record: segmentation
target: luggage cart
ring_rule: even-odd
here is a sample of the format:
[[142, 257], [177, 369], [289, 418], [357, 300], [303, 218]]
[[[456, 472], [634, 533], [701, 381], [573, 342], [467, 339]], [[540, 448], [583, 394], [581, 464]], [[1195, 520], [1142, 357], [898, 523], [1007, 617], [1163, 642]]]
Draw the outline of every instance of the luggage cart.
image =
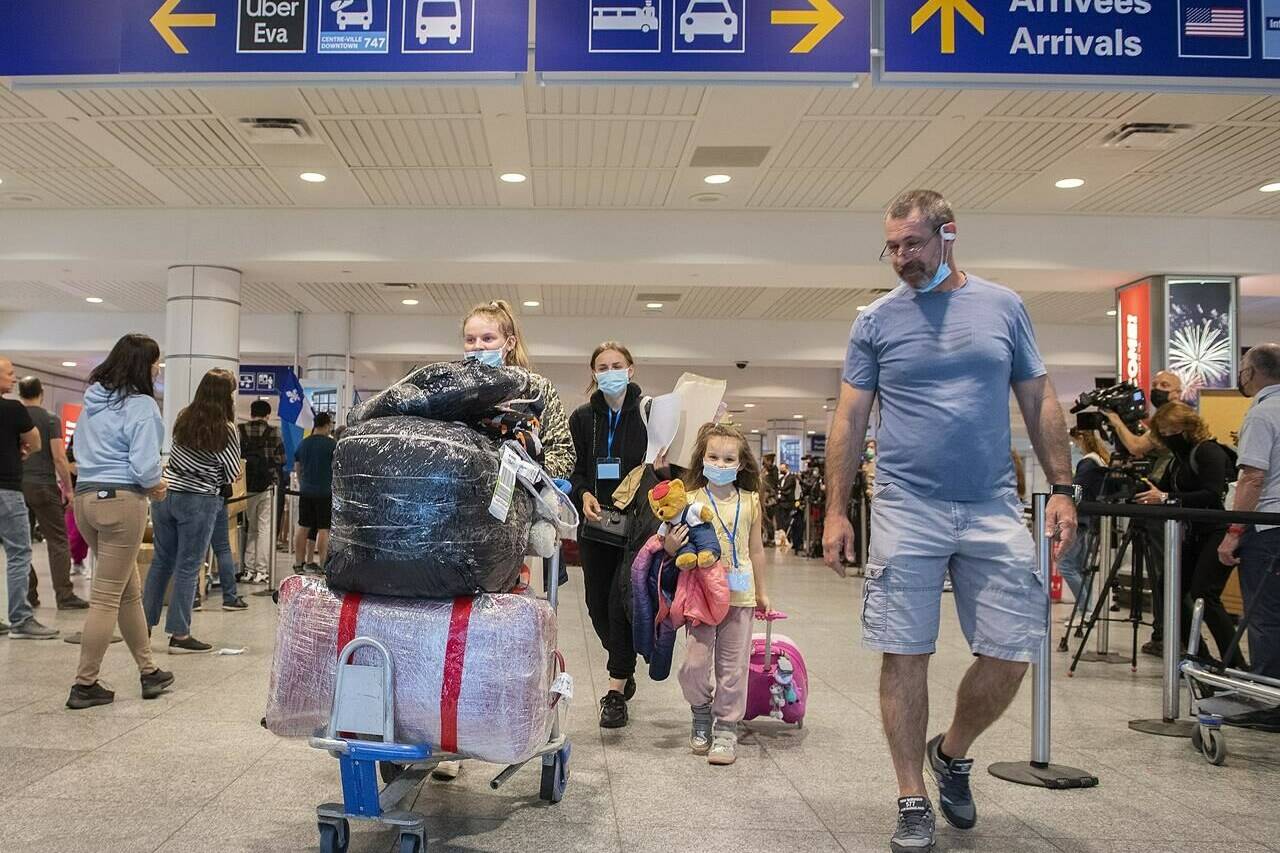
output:
[[[1187, 683], [1191, 698], [1191, 711], [1197, 720], [1191, 738], [1192, 746], [1202, 754], [1208, 762], [1216, 766], [1224, 765], [1227, 757], [1227, 746], [1223, 728], [1232, 725], [1225, 720], [1228, 716], [1262, 707], [1280, 705], [1280, 681], [1227, 666], [1200, 654], [1204, 606], [1203, 600], [1196, 600], [1190, 630], [1188, 651], [1180, 665], [1180, 670]], [[1251, 613], [1247, 609], [1225, 657], [1229, 659], [1236, 653], [1250, 622]]]
[[[423, 853], [427, 850], [426, 816], [399, 808], [400, 803], [423, 782], [434, 767], [445, 761], [462, 760], [464, 756], [434, 751], [429, 744], [402, 744], [395, 741], [394, 662], [388, 648], [373, 638], [357, 637], [345, 646], [339, 656], [330, 721], [324, 735], [310, 738], [309, 745], [332, 755], [339, 760], [344, 802], [322, 804], [316, 808], [321, 853], [345, 853], [349, 846], [351, 820], [368, 820], [400, 829], [397, 853]], [[571, 680], [560, 686], [561, 679], [568, 679], [562, 655], [556, 651], [557, 674], [550, 740], [528, 760], [504, 768], [489, 784], [496, 791], [528, 763], [541, 759], [540, 800], [553, 804], [561, 802], [569, 780], [570, 740], [561, 730], [560, 700], [572, 698]], [[554, 611], [558, 605], [560, 549], [549, 560], [547, 599]], [[352, 662], [356, 651], [370, 647], [376, 654], [375, 665], [357, 665]], [[576, 529], [576, 512], [557, 523], [563, 539]]]

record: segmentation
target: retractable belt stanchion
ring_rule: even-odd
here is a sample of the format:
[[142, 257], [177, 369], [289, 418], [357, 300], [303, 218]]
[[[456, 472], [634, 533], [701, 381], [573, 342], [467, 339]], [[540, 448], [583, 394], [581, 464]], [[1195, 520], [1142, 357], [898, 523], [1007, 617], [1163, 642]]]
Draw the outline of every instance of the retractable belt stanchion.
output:
[[1048, 495], [1039, 493], [1033, 498], [1033, 516], [1036, 566], [1040, 577], [1044, 578], [1046, 632], [1032, 667], [1033, 695], [1031, 760], [1027, 762], [1003, 762], [990, 765], [989, 772], [995, 777], [1018, 784], [1055, 789], [1088, 788], [1098, 785], [1098, 778], [1089, 772], [1075, 768], [1052, 764], [1050, 760], [1051, 718], [1051, 662], [1052, 620], [1050, 603], [1050, 552], [1052, 541], [1045, 533], [1045, 519]]
[[1181, 623], [1182, 582], [1181, 577], [1183, 522], [1169, 518], [1165, 523], [1164, 538], [1165, 565], [1164, 569], [1163, 660], [1163, 680], [1162, 719], [1132, 720], [1128, 726], [1135, 731], [1163, 736], [1190, 738], [1196, 723], [1189, 720], [1179, 720], [1181, 691], [1180, 667], [1183, 630]]

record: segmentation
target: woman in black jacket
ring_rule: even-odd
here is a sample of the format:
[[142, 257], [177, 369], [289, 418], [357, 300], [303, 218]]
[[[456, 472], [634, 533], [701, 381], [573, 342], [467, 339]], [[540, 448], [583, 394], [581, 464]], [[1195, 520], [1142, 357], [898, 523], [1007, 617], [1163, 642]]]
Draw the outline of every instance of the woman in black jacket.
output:
[[[1223, 510], [1232, 461], [1225, 448], [1213, 439], [1206, 424], [1190, 406], [1179, 401], [1161, 406], [1151, 421], [1152, 429], [1175, 457], [1160, 486], [1136, 496], [1138, 503], [1163, 503], [1170, 496], [1184, 507]], [[1204, 620], [1221, 656], [1225, 654], [1234, 636], [1234, 623], [1220, 598], [1233, 569], [1220, 563], [1217, 552], [1228, 525], [1218, 522], [1193, 522], [1188, 525], [1183, 545], [1182, 588], [1182, 620], [1184, 638], [1188, 636], [1193, 604], [1198, 599], [1204, 599]]]
[[[573, 500], [587, 520], [600, 521], [602, 510], [611, 508], [611, 495], [624, 477], [643, 462], [647, 447], [647, 430], [641, 409], [642, 391], [634, 382], [634, 361], [627, 347], [615, 342], [601, 343], [591, 357], [592, 391], [589, 401], [574, 411], [568, 420], [576, 454], [576, 464], [571, 476]], [[586, 602], [592, 624], [608, 655], [609, 689], [600, 702], [600, 726], [615, 729], [627, 725], [627, 700], [634, 696], [636, 656], [621, 591], [628, 587], [619, 577], [629, 571], [629, 566], [623, 566], [624, 548], [594, 540], [586, 522], [579, 531], [579, 546], [584, 575]]]

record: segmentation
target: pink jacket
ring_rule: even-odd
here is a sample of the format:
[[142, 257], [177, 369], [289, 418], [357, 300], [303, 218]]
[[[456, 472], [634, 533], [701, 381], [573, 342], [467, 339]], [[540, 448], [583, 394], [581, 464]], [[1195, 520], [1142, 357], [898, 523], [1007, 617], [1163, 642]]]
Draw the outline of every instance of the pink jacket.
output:
[[703, 625], [718, 625], [726, 618], [730, 604], [730, 592], [726, 574], [722, 565], [718, 562], [708, 568], [696, 568], [681, 572], [678, 579], [676, 593], [671, 604], [669, 619], [675, 628], [687, 624], [694, 628]]

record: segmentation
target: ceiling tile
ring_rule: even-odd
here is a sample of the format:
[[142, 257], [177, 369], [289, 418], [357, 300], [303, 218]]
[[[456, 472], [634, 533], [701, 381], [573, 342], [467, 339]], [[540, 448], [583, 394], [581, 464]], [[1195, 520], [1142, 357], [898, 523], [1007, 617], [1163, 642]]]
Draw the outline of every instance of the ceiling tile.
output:
[[100, 122], [101, 126], [148, 163], [157, 167], [196, 167], [251, 166], [259, 165], [257, 160], [226, 122], [218, 118], [181, 118], [154, 120], [114, 120]]
[[941, 114], [960, 92], [956, 90], [937, 89], [881, 88], [862, 85], [854, 89], [836, 88], [823, 88], [819, 90], [807, 113], [813, 116], [935, 117]]
[[1248, 178], [1231, 178], [1220, 175], [1139, 174], [1129, 175], [1095, 192], [1071, 208], [1078, 212], [1114, 213], [1197, 214], [1257, 186], [1261, 181]]
[[353, 173], [372, 203], [377, 206], [404, 207], [494, 207], [499, 203], [492, 173], [486, 169], [354, 169]]
[[1259, 193], [1256, 201], [1238, 210], [1238, 214], [1252, 216], [1269, 216], [1273, 217], [1280, 216], [1280, 193], [1273, 193], [1265, 194]]
[[294, 295], [294, 285], [269, 282], [247, 281], [243, 283], [241, 292], [242, 310], [249, 313], [290, 313], [310, 310], [310, 305]]
[[186, 168], [161, 170], [166, 177], [188, 194], [197, 206], [263, 207], [292, 205], [293, 201], [280, 187], [268, 171], [260, 168], [231, 168], [209, 169]]
[[1020, 90], [1008, 93], [988, 114], [992, 116], [1028, 118], [1065, 118], [1119, 119], [1153, 96], [1145, 93], [1080, 91], [1054, 92]]
[[1280, 174], [1280, 130], [1274, 127], [1259, 126], [1217, 125], [1158, 157], [1141, 168], [1147, 172], [1207, 175], [1267, 175]]
[[1280, 123], [1280, 96], [1272, 96], [1262, 98], [1231, 117], [1231, 121], [1244, 122], [1262, 122], [1275, 124]]
[[665, 206], [675, 177], [675, 170], [609, 170], [605, 169], [579, 170], [553, 170], [539, 169], [534, 172], [534, 204], [538, 207], [581, 208], [614, 207], [655, 208]]
[[553, 316], [576, 317], [617, 317], [626, 315], [634, 305], [634, 288], [629, 286], [605, 285], [578, 286], [573, 285], [543, 285], [541, 289], [543, 314]]
[[479, 115], [481, 111], [477, 91], [472, 88], [448, 88], [428, 86], [390, 86], [386, 87], [302, 88], [299, 93], [315, 116], [404, 116]]
[[77, 305], [76, 298], [41, 281], [0, 281], [0, 310], [11, 311], [31, 311], [72, 310], [83, 305], [82, 301]]
[[1033, 323], [1058, 324], [1095, 324], [1107, 322], [1106, 311], [1115, 307], [1115, 294], [1110, 290], [1084, 292], [1024, 292], [1020, 294]]
[[526, 111], [532, 115], [633, 116], [650, 117], [698, 116], [707, 89], [693, 86], [541, 86], [531, 81], [525, 88]]
[[852, 121], [832, 120], [802, 120], [775, 158], [771, 168], [795, 169], [810, 168], [853, 170], [870, 170], [887, 168], [909, 142], [928, 128], [928, 121], [900, 119], [869, 119]]
[[831, 319], [856, 316], [856, 306], [870, 303], [876, 296], [872, 291], [854, 287], [819, 287], [815, 288], [779, 288], [777, 301], [764, 315], [767, 319], [794, 321]]
[[858, 196], [880, 173], [869, 171], [839, 171], [820, 169], [771, 169], [761, 178], [747, 204], [749, 208], [842, 209], [851, 207]]
[[391, 295], [383, 291], [380, 283], [341, 282], [301, 282], [296, 285], [297, 289], [318, 305], [321, 311], [339, 313], [389, 313], [393, 311]]
[[338, 119], [321, 121], [321, 126], [348, 165], [352, 167], [446, 167], [489, 166], [491, 162], [484, 136], [483, 122], [478, 119], [449, 118], [445, 119]]
[[675, 168], [682, 165], [693, 122], [662, 120], [537, 119], [528, 121], [531, 159], [534, 166], [550, 167]]
[[210, 115], [214, 112], [193, 89], [151, 89], [95, 88], [65, 90], [61, 93], [65, 99], [86, 115], [94, 118], [113, 117], [172, 117], [202, 115]]
[[62, 282], [63, 287], [71, 289], [79, 294], [78, 299], [88, 296], [101, 297], [112, 306], [123, 310], [145, 312], [164, 312], [167, 296], [167, 284], [149, 281], [121, 281], [77, 280]]
[[18, 169], [47, 169], [58, 170], [104, 168], [111, 164], [54, 122], [23, 122], [19, 123], [0, 123], [0, 166]]
[[962, 140], [936, 159], [930, 168], [964, 171], [1040, 171], [1065, 155], [1101, 136], [1106, 131], [1097, 124], [1078, 122], [1018, 121], [984, 120], [976, 123], [974, 127]]
[[986, 210], [996, 204], [1005, 196], [1035, 176], [1037, 172], [964, 172], [934, 169], [923, 171], [903, 191], [916, 187], [929, 187], [941, 193], [954, 208], [972, 211]]
[[83, 207], [144, 207], [162, 204], [161, 200], [121, 170], [104, 168], [96, 169], [53, 171], [34, 171], [25, 173], [25, 178], [48, 192], [67, 205]]
[[739, 319], [765, 291], [763, 287], [704, 287], [685, 288], [683, 298], [673, 306], [672, 316], [684, 319]]
[[40, 112], [33, 106], [18, 95], [0, 84], [0, 118], [10, 119], [37, 118], [42, 117]]
[[434, 313], [445, 316], [455, 316], [460, 319], [476, 306], [498, 299], [505, 300], [513, 306], [519, 306], [519, 294], [516, 286], [504, 284], [438, 283], [423, 283], [422, 288], [435, 305]]

